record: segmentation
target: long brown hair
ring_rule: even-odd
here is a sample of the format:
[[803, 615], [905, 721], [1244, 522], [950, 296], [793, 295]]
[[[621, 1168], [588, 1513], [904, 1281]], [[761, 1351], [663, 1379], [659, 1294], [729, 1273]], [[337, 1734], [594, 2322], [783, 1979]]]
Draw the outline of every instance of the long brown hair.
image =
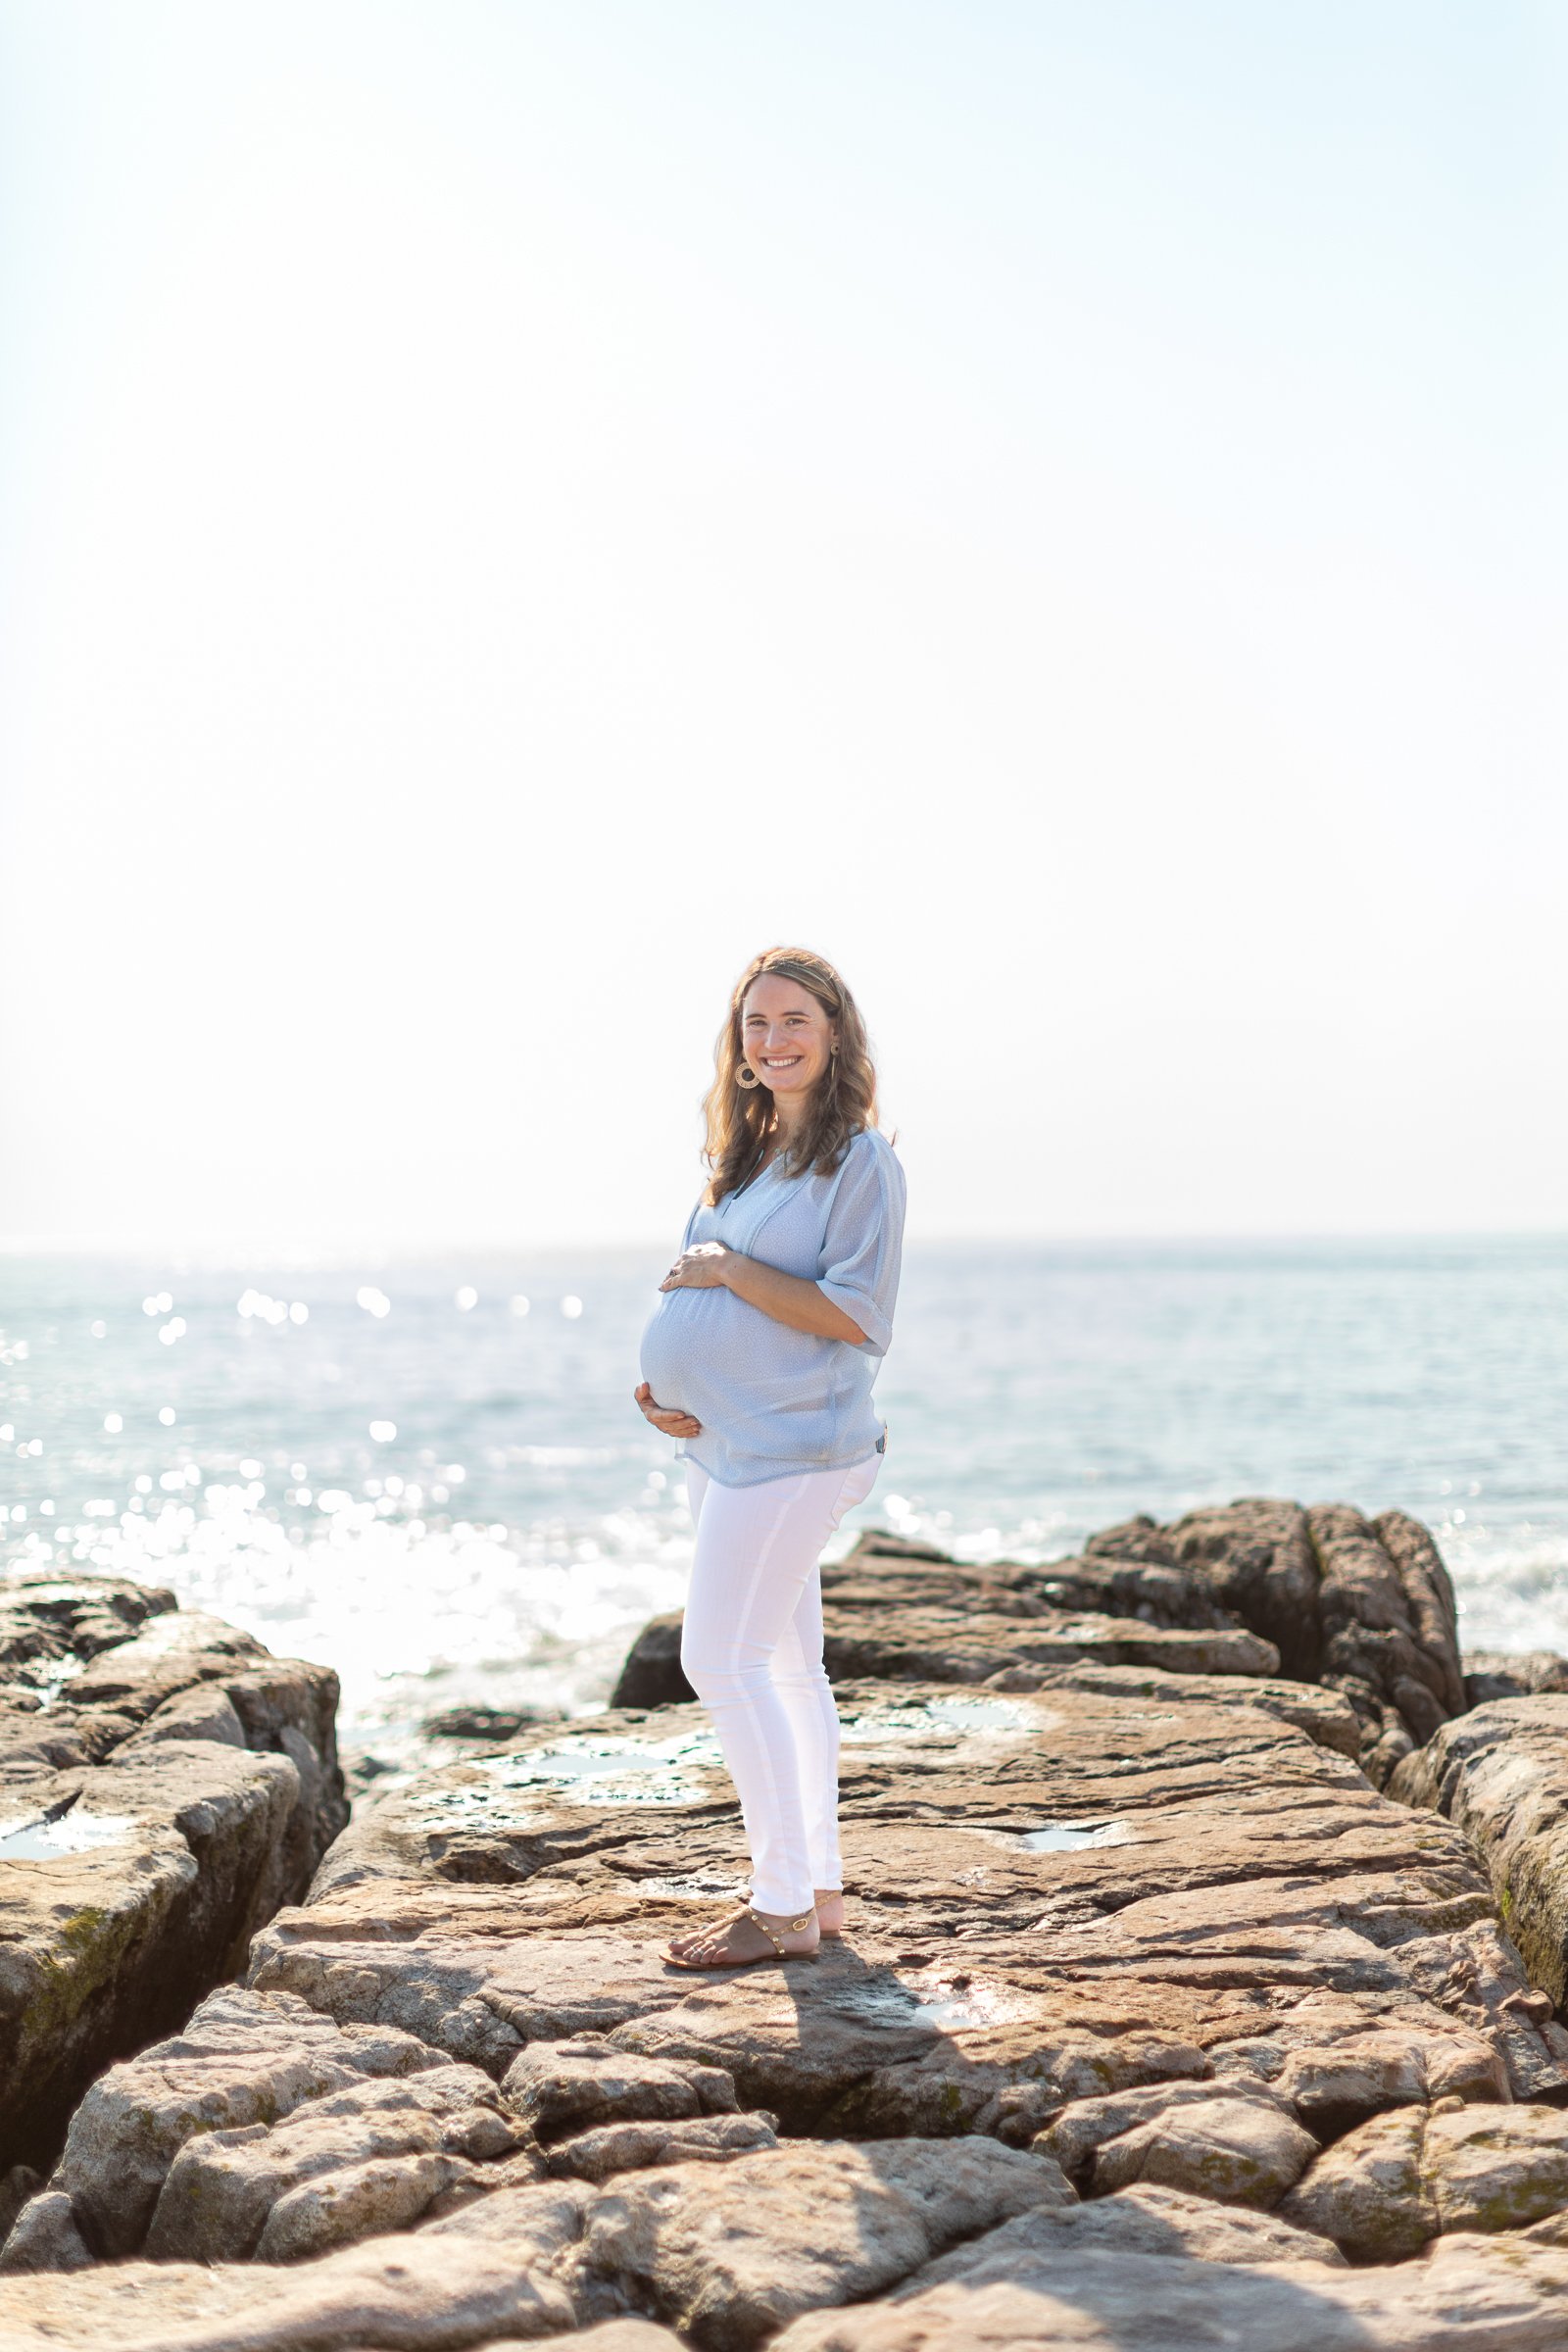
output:
[[769, 973], [798, 982], [821, 1004], [836, 1027], [838, 1050], [815, 1090], [798, 1141], [780, 1150], [795, 1173], [829, 1173], [838, 1166], [855, 1134], [877, 1125], [876, 1081], [864, 1021], [845, 982], [826, 959], [804, 948], [775, 947], [752, 958], [732, 990], [727, 1015], [715, 1043], [715, 1079], [704, 1102], [708, 1137], [703, 1157], [711, 1171], [705, 1199], [712, 1206], [749, 1178], [764, 1153], [775, 1116], [773, 1099], [765, 1084], [743, 1088], [736, 1073], [746, 1061], [741, 1025], [745, 997], [759, 977]]

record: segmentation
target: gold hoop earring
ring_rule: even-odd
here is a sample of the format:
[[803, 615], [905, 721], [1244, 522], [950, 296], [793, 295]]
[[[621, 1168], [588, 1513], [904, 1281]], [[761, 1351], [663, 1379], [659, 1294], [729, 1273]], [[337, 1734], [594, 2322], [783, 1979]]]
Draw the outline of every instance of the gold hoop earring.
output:
[[743, 1062], [738, 1065], [736, 1072], [736, 1084], [749, 1091], [756, 1088], [761, 1083], [759, 1076], [747, 1063]]

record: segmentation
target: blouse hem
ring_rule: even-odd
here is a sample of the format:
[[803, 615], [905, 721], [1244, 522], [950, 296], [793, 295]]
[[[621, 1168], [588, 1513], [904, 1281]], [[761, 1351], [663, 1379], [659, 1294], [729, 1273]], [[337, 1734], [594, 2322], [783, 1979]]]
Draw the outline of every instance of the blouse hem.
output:
[[745, 1488], [813, 1473], [825, 1473], [837, 1470], [847, 1471], [875, 1458], [885, 1450], [881, 1445], [874, 1445], [862, 1452], [842, 1462], [805, 1462], [768, 1469], [761, 1477], [747, 1479], [726, 1478], [707, 1468], [696, 1455], [681, 1452], [675, 1458], [681, 1461], [692, 1460], [714, 1483], [730, 1489]]

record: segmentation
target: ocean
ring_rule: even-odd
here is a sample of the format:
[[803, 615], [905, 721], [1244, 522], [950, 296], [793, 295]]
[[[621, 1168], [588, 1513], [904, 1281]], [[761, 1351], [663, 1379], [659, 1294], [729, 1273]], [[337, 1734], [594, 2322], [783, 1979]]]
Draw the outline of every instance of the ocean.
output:
[[[635, 1411], [638, 1341], [669, 1252], [654, 1249], [397, 1263], [221, 1266], [39, 1255], [0, 1257], [0, 1565], [91, 1567], [172, 1587], [182, 1601], [250, 1628], [275, 1651], [329, 1662], [342, 1675], [344, 1745], [395, 1769], [416, 1757], [428, 1717], [474, 1702], [584, 1712], [604, 1702], [629, 1639], [648, 1613], [680, 1605], [691, 1536], [675, 1451]], [[1467, 1646], [1568, 1648], [1568, 1237], [1106, 1245], [907, 1244], [895, 1341], [877, 1386], [890, 1443], [878, 1488], [834, 1539], [839, 1552], [867, 1525], [930, 1539], [965, 1559], [1057, 1557], [1110, 1522], [1256, 1494], [1406, 1509], [1432, 1526], [1455, 1579]]]

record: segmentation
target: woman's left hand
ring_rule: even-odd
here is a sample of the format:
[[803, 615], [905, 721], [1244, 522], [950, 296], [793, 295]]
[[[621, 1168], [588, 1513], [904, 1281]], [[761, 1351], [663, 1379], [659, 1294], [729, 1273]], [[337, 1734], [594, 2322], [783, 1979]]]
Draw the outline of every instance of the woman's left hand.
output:
[[680, 1288], [727, 1287], [727, 1270], [739, 1254], [718, 1242], [708, 1242], [687, 1250], [679, 1256], [658, 1288], [662, 1292]]

